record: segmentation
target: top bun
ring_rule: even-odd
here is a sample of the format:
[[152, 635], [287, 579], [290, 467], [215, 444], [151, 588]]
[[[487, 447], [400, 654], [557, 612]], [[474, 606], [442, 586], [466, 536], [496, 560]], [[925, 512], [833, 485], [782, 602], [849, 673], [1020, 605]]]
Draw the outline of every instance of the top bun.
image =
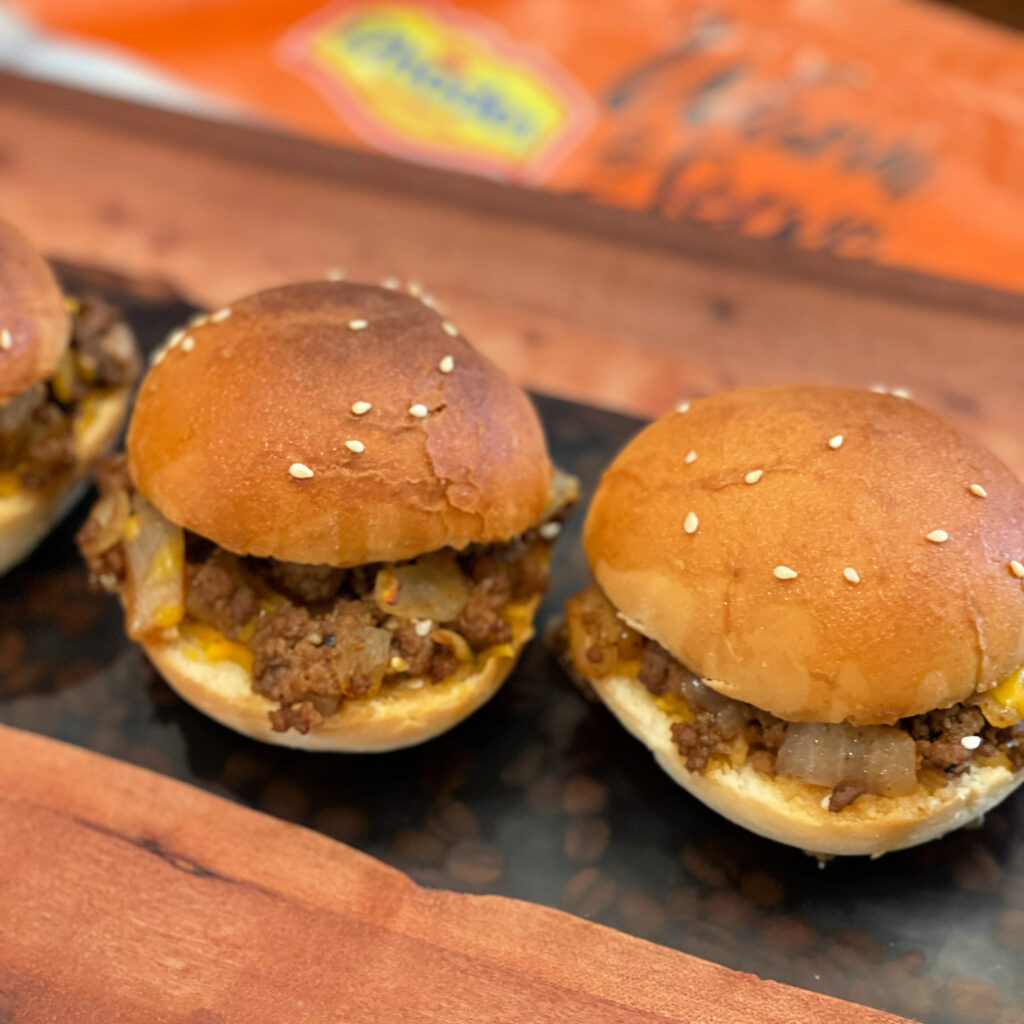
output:
[[384, 288], [346, 283], [318, 282], [279, 287], [244, 298], [192, 328], [146, 375], [132, 416], [127, 443], [129, 467], [136, 485], [169, 519], [233, 552], [302, 563], [342, 566], [410, 558], [441, 547], [504, 541], [538, 522], [547, 500], [552, 471], [539, 418], [526, 395], [433, 310], [408, 296]]
[[60, 287], [49, 265], [22, 234], [6, 222], [0, 220], [0, 330], [9, 332], [10, 346], [0, 348], [0, 404], [19, 394], [32, 385], [53, 375], [70, 339], [70, 323]]
[[867, 392], [809, 387], [743, 390], [694, 401], [689, 411], [670, 414], [645, 429], [618, 456], [600, 482], [585, 525], [584, 542], [596, 579], [624, 617], [719, 691], [790, 720], [882, 724], [959, 702], [1015, 669], [1024, 661], [1024, 591], [1009, 562], [1024, 561], [1024, 487], [994, 455], [909, 400]]

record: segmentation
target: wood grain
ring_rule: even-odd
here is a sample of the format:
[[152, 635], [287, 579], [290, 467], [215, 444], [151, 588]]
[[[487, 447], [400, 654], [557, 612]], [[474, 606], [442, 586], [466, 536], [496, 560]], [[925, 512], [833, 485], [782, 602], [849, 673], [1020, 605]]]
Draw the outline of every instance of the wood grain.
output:
[[733, 238], [691, 225], [407, 165], [243, 126], [214, 125], [0, 76], [0, 213], [21, 224], [47, 251], [76, 263], [161, 279], [197, 301], [218, 304], [260, 286], [322, 273], [337, 264], [359, 279], [395, 274], [419, 280], [444, 300], [467, 335], [522, 382], [536, 389], [648, 415], [662, 412], [680, 397], [750, 383], [826, 382], [861, 387], [877, 381], [911, 387], [918, 399], [972, 431], [1024, 476], [1024, 360], [1020, 359], [1024, 298]]
[[45, 1021], [217, 1024], [221, 1022], [484, 1022], [684, 1022], [688, 1024], [882, 1024], [899, 1018], [741, 974], [552, 910], [503, 898], [470, 896], [421, 889], [400, 873], [344, 845], [143, 770], [34, 735], [0, 727], [0, 1020], [29, 1024]]

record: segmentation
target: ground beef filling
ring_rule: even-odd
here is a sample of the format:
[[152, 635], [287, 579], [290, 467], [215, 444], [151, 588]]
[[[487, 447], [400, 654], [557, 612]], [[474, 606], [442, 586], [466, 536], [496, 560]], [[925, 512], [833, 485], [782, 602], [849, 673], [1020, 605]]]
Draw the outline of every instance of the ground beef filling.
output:
[[[402, 587], [382, 598], [377, 574], [394, 574], [395, 565], [375, 564], [342, 569], [239, 557], [194, 534], [185, 534], [185, 628], [190, 621], [210, 627], [251, 651], [253, 689], [279, 706], [269, 716], [276, 731], [292, 728], [304, 733], [322, 724], [345, 700], [373, 698], [385, 685], [418, 680], [437, 682], [474, 663], [476, 656], [490, 648], [514, 640], [508, 607], [538, 596], [546, 590], [551, 541], [533, 529], [507, 543], [440, 552], [398, 566], [419, 566], [432, 559], [426, 578], [441, 570], [459, 599], [449, 602], [447, 618], [414, 618], [389, 612], [387, 601], [394, 597], [396, 612], [401, 609]], [[125, 560], [120, 543], [109, 546], [97, 541], [109, 525], [91, 517], [80, 531], [79, 542], [94, 577], [108, 589], [118, 590], [125, 582]], [[123, 456], [105, 461], [97, 478], [103, 498], [132, 490]]]
[[37, 383], [0, 407], [0, 474], [13, 475], [19, 489], [44, 490], [75, 467], [77, 461], [74, 426], [83, 408], [82, 403], [90, 394], [129, 386], [137, 375], [139, 367], [137, 352], [131, 334], [121, 322], [118, 310], [99, 299], [90, 297], [80, 300], [70, 300], [72, 331], [70, 342], [53, 377], [49, 381]]
[[[745, 762], [764, 774], [775, 775], [778, 754], [786, 737], [788, 722], [754, 706], [723, 696], [704, 684], [660, 645], [628, 627], [618, 619], [613, 606], [595, 585], [573, 600], [569, 607], [571, 655], [575, 668], [585, 676], [603, 677], [622, 661], [640, 662], [637, 677], [652, 694], [669, 702], [682, 701], [690, 715], [671, 725], [671, 736], [689, 771], [703, 773], [714, 756], [735, 760], [739, 749]], [[1024, 768], [1024, 722], [1002, 730], [989, 724], [977, 707], [961, 704], [901, 720], [898, 724], [915, 742], [918, 770], [933, 769], [952, 779], [968, 771], [975, 757], [992, 757], [999, 751], [1005, 753], [1014, 769]], [[837, 813], [864, 793], [863, 787], [853, 781], [836, 784], [829, 799], [829, 810]], [[980, 745], [971, 750], [960, 742], [970, 735], [980, 737]]]

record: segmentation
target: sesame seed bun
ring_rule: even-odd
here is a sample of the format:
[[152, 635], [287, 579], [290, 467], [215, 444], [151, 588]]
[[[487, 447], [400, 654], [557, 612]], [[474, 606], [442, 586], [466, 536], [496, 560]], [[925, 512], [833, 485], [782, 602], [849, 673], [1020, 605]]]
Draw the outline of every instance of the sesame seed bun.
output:
[[252, 689], [251, 674], [239, 664], [228, 660], [210, 662], [180, 638], [165, 643], [144, 642], [148, 657], [173, 689], [198, 710], [234, 731], [264, 742], [301, 749], [340, 752], [383, 752], [419, 744], [442, 734], [472, 714], [494, 696], [514, 666], [523, 647], [533, 635], [532, 619], [540, 602], [539, 596], [525, 605], [522, 619], [513, 625], [513, 652], [490, 655], [472, 675], [436, 682], [411, 680], [389, 687], [373, 698], [343, 701], [340, 710], [305, 735], [294, 730], [275, 732], [267, 715], [276, 705]]
[[235, 553], [295, 562], [342, 566], [410, 558], [442, 547], [505, 541], [538, 522], [547, 499], [552, 472], [539, 419], [525, 394], [438, 314], [414, 298], [385, 288], [339, 282], [319, 282], [278, 287], [243, 299], [194, 328], [151, 369], [142, 386], [127, 438], [129, 467], [136, 485], [169, 519]]
[[8, 223], [0, 220], [0, 332], [6, 332], [0, 341], [0, 404], [20, 394], [36, 382], [51, 377], [70, 339], [70, 320], [64, 307], [61, 289], [48, 264], [23, 235]]
[[623, 617], [723, 694], [755, 705], [787, 720], [884, 724], [962, 701], [1024, 663], [1024, 589], [1009, 564], [1024, 557], [1024, 487], [995, 456], [910, 400], [867, 392], [819, 388], [748, 389], [694, 401], [687, 412], [672, 413], [643, 430], [617, 457], [600, 482], [585, 524], [584, 543], [596, 579]]
[[1015, 772], [1001, 762], [974, 766], [960, 778], [934, 784], [920, 783], [910, 795], [899, 797], [864, 795], [836, 814], [821, 805], [830, 790], [791, 778], [766, 776], [747, 764], [737, 768], [727, 764], [711, 765], [705, 774], [688, 771], [670, 736], [671, 719], [639, 681], [622, 675], [590, 680], [594, 689], [623, 725], [651, 750], [660, 766], [681, 786], [724, 817], [757, 834], [815, 854], [840, 855], [879, 855], [930, 841], [967, 824], [998, 804], [1024, 781], [1024, 771]]
[[74, 468], [54, 487], [44, 490], [21, 489], [12, 495], [0, 497], [0, 575], [24, 559], [73, 505], [80, 495], [84, 478], [93, 462], [112, 449], [126, 417], [129, 397], [128, 389], [119, 389], [96, 397], [90, 409], [88, 423], [78, 435], [75, 443], [78, 459]]

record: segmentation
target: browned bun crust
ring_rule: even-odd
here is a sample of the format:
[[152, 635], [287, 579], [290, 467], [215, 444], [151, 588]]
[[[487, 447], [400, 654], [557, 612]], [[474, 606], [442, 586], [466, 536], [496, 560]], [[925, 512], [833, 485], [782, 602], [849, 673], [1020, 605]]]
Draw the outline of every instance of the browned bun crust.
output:
[[[744, 390], [695, 401], [688, 412], [670, 414], [642, 431], [617, 457], [600, 483], [585, 524], [584, 543], [595, 577], [623, 616], [720, 691], [792, 721], [887, 723], [961, 701], [1024, 663], [1024, 589], [1008, 563], [1024, 559], [1024, 487], [995, 456], [910, 400], [867, 392], [807, 387]], [[691, 510], [699, 518], [696, 532], [686, 533], [684, 521]], [[798, 572], [794, 580], [774, 577], [778, 565]], [[925, 536], [940, 528], [949, 540], [935, 544]], [[859, 573], [859, 584], [844, 579], [845, 567]], [[745, 483], [748, 472], [764, 471], [757, 483]], [[970, 493], [972, 483], [985, 488], [987, 498]], [[844, 442], [834, 449], [828, 441], [839, 434]]]
[[[415, 299], [384, 288], [346, 283], [318, 282], [274, 288], [235, 302], [227, 319], [191, 328], [192, 350], [183, 341], [151, 369], [142, 386], [126, 442], [134, 483], [168, 518], [234, 552], [289, 561], [343, 566], [408, 558], [442, 547], [505, 541], [538, 521], [547, 499], [552, 470], [538, 416], [524, 393], [461, 336], [450, 337], [437, 313]], [[295, 479], [288, 470], [297, 462], [314, 471], [311, 479]], [[422, 419], [409, 413], [413, 404], [423, 404], [431, 413]], [[370, 412], [353, 414], [354, 402], [371, 402]], [[450, 374], [438, 369], [446, 355], [455, 361]], [[362, 442], [365, 451], [349, 451], [347, 440]], [[352, 320], [366, 320], [365, 330], [350, 329]]]
[[49, 265], [22, 234], [11, 225], [0, 219], [0, 329], [10, 332], [10, 349], [0, 348], [0, 403], [20, 394], [33, 384], [52, 376], [70, 338], [70, 320], [63, 304], [62, 292]]

